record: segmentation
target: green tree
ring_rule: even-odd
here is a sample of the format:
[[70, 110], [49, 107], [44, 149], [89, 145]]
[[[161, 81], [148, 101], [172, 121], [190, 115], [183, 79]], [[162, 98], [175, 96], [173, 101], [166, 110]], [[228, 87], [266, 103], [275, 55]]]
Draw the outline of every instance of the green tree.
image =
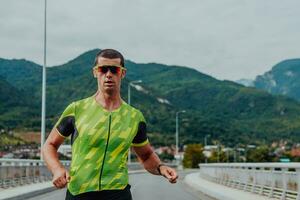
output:
[[218, 151], [216, 150], [214, 151], [213, 151], [211, 155], [208, 159], [208, 162], [212, 162], [214, 163], [219, 161], [220, 162], [227, 162], [227, 158], [226, 153], [221, 150], [220, 149], [219, 154], [218, 156]]
[[270, 150], [271, 149], [266, 146], [260, 146], [255, 149], [248, 151], [247, 156], [247, 161], [250, 162], [270, 162], [274, 161], [275, 157], [271, 152]]
[[198, 144], [188, 144], [184, 153], [183, 166], [186, 168], [198, 168], [198, 165], [200, 162], [204, 162], [205, 158], [203, 153], [203, 149], [202, 145]]

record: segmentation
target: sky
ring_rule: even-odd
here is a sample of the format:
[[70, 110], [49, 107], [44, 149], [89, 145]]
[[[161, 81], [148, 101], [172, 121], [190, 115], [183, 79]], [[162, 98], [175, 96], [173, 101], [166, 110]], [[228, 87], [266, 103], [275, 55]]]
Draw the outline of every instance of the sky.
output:
[[[119, 50], [128, 59], [138, 63], [145, 63], [154, 62], [171, 65], [187, 66], [219, 79], [236, 80], [243, 78], [253, 79], [271, 69], [274, 65], [283, 60], [300, 57], [300, 0], [190, 0], [186, 1], [178, 0], [73, 0], [48, 0], [47, 15], [47, 67], [62, 64], [89, 50], [97, 48], [113, 48]], [[43, 65], [44, 4], [44, 0], [0, 0], [0, 57], [8, 59], [17, 58], [24, 58]]]

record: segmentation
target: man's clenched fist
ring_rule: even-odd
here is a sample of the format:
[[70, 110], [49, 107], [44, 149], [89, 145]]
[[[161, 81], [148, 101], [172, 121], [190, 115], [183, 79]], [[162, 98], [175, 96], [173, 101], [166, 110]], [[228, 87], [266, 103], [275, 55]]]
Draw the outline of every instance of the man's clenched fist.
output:
[[52, 182], [56, 188], [64, 188], [70, 180], [70, 177], [68, 171], [64, 168], [61, 167], [56, 169], [53, 172], [53, 178]]

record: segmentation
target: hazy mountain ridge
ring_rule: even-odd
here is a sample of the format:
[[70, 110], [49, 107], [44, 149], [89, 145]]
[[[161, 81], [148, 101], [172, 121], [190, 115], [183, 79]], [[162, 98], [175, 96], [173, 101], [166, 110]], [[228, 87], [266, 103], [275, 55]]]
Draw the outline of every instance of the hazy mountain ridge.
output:
[[254, 85], [254, 80], [248, 79], [240, 79], [236, 81], [235, 82], [245, 86], [248, 87], [253, 87]]
[[258, 76], [257, 77], [254, 83], [256, 88], [262, 89], [274, 94], [286, 95], [287, 96], [295, 99], [300, 100], [300, 59], [290, 59], [281, 62], [277, 64], [269, 71], [262, 75]]

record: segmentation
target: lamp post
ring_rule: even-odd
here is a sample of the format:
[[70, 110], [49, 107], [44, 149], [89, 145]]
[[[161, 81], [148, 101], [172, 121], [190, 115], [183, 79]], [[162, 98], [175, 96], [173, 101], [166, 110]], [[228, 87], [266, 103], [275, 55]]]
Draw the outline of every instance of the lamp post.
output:
[[[130, 106], [131, 102], [131, 85], [132, 87], [134, 83], [142, 83], [142, 80], [136, 80], [134, 81], [130, 81], [128, 85], [128, 103]], [[128, 163], [131, 163], [131, 150], [129, 147], [128, 156]]]
[[[205, 151], [205, 147], [207, 146], [207, 137], [210, 137], [209, 133], [208, 135], [205, 135], [204, 140], [204, 149]], [[205, 163], [207, 163], [207, 157], [205, 155]]]
[[227, 163], [229, 163], [229, 148], [227, 148], [226, 153], [227, 159]]
[[237, 160], [236, 157], [236, 146], [234, 149], [234, 162], [235, 164]]
[[220, 154], [219, 143], [217, 143], [217, 161], [219, 164], [220, 160]]
[[207, 146], [207, 137], [210, 137], [210, 135], [205, 135], [204, 140], [204, 147]]
[[181, 111], [176, 112], [176, 154], [178, 157], [179, 147], [179, 125], [178, 121], [179, 115], [180, 113], [184, 113], [187, 111], [183, 110]]
[[[46, 32], [47, 12], [46, 14], [47, 8], [47, 0], [45, 0], [44, 5], [45, 6], [44, 9], [44, 60], [42, 76], [42, 105], [41, 122], [41, 149], [42, 151], [42, 147], [45, 141], [45, 125], [46, 107]], [[42, 153], [40, 153], [40, 158], [42, 161]]]

